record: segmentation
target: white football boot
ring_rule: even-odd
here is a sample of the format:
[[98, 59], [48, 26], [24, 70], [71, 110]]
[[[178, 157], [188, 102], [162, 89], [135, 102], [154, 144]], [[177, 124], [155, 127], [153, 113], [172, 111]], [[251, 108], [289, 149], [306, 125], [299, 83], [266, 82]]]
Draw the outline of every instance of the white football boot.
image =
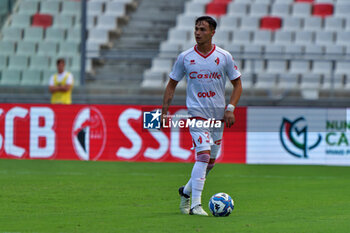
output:
[[181, 213], [185, 214], [189, 214], [190, 212], [190, 196], [189, 196], [184, 193], [183, 194], [184, 186], [183, 186], [179, 188], [180, 202], [180, 209]]
[[201, 204], [200, 204], [198, 205], [197, 205], [190, 210], [190, 215], [195, 215], [208, 216], [208, 213], [204, 211]]

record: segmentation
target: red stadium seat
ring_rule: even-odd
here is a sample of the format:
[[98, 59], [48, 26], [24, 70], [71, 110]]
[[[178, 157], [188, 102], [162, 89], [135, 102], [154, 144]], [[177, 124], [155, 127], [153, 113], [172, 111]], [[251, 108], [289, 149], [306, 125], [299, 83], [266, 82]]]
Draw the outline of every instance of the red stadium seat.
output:
[[303, 3], [312, 3], [315, 1], [313, 0], [294, 0], [294, 2]]
[[32, 25], [34, 27], [41, 27], [46, 28], [51, 26], [53, 21], [53, 19], [52, 15], [46, 14], [36, 14], [33, 16]]
[[281, 28], [282, 22], [281, 18], [277, 17], [276, 17], [267, 16], [260, 19], [260, 29], [265, 30], [277, 30]]
[[211, 2], [220, 3], [229, 3], [233, 0], [214, 0]]
[[313, 7], [312, 14], [315, 16], [323, 17], [327, 17], [333, 15], [333, 10], [334, 8], [332, 4], [326, 3], [322, 3], [318, 4], [314, 4]]
[[220, 15], [225, 15], [227, 10], [227, 6], [228, 2], [211, 2], [206, 5], [206, 14], [210, 15], [214, 15], [218, 17], [222, 16]]

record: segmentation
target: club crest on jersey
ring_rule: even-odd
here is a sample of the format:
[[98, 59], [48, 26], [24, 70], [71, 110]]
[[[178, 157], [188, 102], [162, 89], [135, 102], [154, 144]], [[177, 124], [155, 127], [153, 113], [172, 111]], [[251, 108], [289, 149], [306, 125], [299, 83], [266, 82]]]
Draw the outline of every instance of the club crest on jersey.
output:
[[202, 143], [202, 138], [203, 137], [199, 136], [198, 141], [201, 145]]
[[190, 60], [190, 65], [194, 65], [195, 64], [195, 60]]
[[220, 62], [220, 61], [221, 60], [217, 57], [215, 60], [215, 62], [218, 66]]

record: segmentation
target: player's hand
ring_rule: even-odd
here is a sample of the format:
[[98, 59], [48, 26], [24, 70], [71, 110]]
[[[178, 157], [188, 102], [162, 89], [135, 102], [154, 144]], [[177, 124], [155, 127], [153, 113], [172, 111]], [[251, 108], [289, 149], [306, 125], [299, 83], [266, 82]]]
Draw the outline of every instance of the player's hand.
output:
[[166, 123], [167, 119], [167, 115], [162, 113], [160, 117], [160, 130], [163, 129], [163, 119], [164, 119]]
[[225, 111], [224, 118], [225, 124], [226, 122], [226, 127], [230, 128], [235, 122], [235, 117], [233, 113], [234, 112], [229, 111]]

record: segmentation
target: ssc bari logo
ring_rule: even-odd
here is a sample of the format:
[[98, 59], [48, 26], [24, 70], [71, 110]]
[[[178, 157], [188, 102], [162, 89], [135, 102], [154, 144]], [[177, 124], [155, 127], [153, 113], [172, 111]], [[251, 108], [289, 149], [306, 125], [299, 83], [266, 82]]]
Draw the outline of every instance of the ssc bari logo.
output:
[[292, 155], [298, 158], [308, 158], [308, 152], [313, 149], [317, 147], [320, 143], [322, 138], [320, 134], [317, 134], [316, 137], [309, 138], [310, 134], [308, 131], [308, 126], [306, 125], [306, 121], [304, 117], [300, 117], [293, 121], [288, 120], [290, 119], [283, 118], [283, 120], [280, 129], [280, 139], [283, 146], [286, 151]]
[[74, 149], [79, 158], [83, 160], [97, 160], [101, 155], [105, 147], [107, 136], [106, 124], [104, 119], [102, 115], [98, 109], [94, 107], [88, 107], [81, 110], [77, 115], [74, 121], [72, 131], [72, 140]]

